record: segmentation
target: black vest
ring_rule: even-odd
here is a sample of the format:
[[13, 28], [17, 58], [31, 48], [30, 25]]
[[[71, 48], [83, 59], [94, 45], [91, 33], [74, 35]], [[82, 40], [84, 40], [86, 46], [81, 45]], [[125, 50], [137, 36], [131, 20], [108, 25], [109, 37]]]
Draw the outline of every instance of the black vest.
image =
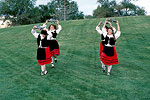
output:
[[105, 43], [106, 44], [110, 43], [108, 44], [112, 45], [115, 45], [116, 40], [112, 37], [110, 39], [106, 34]]
[[104, 36], [105, 35], [101, 34], [101, 40], [105, 40]]
[[42, 47], [47, 47], [48, 46], [47, 43], [47, 36], [45, 36], [45, 38], [41, 40], [41, 37], [39, 33], [37, 40], [37, 44], [39, 48], [40, 42], [41, 41], [42, 41], [41, 44]]
[[105, 44], [105, 39], [103, 34], [101, 34], [101, 40], [104, 47]]
[[52, 37], [55, 38], [56, 38], [57, 35], [56, 30], [54, 32], [50, 32], [52, 33]]

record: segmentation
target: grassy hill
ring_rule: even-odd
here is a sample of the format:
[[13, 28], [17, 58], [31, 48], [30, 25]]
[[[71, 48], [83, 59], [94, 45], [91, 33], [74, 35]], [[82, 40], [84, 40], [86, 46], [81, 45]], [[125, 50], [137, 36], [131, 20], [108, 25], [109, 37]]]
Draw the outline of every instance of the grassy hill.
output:
[[57, 39], [60, 45], [61, 54], [58, 58], [58, 62], [55, 66], [55, 70], [51, 68], [51, 65], [47, 65], [47, 69], [49, 73], [45, 76], [40, 76], [40, 67], [37, 62], [36, 57], [36, 47], [37, 49], [36, 39], [32, 36], [31, 31], [33, 25], [18, 26], [4, 29], [0, 29], [0, 100], [146, 100], [150, 99], [150, 16], [142, 16], [140, 17], [120, 17], [115, 19], [119, 20], [121, 28], [122, 33], [116, 44], [116, 48], [118, 53], [119, 63], [118, 65], [113, 66], [111, 76], [106, 76], [106, 74], [101, 72], [101, 66], [99, 58], [99, 51], [100, 35], [96, 32], [95, 28], [98, 23], [99, 19], [83, 20], [60, 22], [63, 28]]

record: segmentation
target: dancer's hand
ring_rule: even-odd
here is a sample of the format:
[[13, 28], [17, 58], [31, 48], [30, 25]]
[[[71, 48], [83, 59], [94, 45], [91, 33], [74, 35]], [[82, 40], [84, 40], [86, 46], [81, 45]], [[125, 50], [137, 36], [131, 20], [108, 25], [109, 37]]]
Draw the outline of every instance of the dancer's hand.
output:
[[117, 31], [120, 31], [119, 21], [116, 21], [117, 29]]
[[47, 24], [49, 20], [47, 19], [45, 23], [46, 24]]
[[59, 20], [57, 20], [57, 25], [59, 25]]
[[38, 26], [34, 26], [33, 29], [36, 29], [37, 27]]
[[102, 22], [100, 21], [98, 25], [99, 26], [100, 26]]
[[108, 19], [106, 19], [104, 24], [103, 27], [105, 30], [106, 28], [105, 27], [108, 21]]
[[108, 19], [106, 19], [105, 21], [107, 24], [108, 20]]
[[119, 24], [119, 21], [116, 21], [116, 24]]

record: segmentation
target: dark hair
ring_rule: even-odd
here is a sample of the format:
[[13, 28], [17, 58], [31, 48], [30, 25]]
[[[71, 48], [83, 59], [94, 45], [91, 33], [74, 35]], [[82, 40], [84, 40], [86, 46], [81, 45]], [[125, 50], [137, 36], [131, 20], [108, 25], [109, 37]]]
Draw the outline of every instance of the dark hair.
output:
[[109, 27], [107, 26], [105, 26], [105, 27], [107, 31]]
[[46, 35], [47, 35], [47, 31], [46, 30], [42, 30], [41, 33], [41, 34]]
[[49, 24], [48, 30], [50, 30], [50, 27], [53, 26], [54, 26], [54, 29], [57, 29], [56, 25], [52, 24], [50, 26]]
[[112, 27], [108, 27], [107, 31], [107, 33], [110, 28], [112, 30], [113, 38], [116, 40], [114, 33], [114, 31]]

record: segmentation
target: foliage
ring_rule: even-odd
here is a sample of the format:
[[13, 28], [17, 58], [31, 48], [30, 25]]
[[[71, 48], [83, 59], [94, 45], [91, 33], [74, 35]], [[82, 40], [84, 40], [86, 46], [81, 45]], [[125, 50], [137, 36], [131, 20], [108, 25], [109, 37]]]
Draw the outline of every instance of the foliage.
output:
[[56, 19], [63, 20], [68, 20], [83, 19], [84, 18], [84, 14], [83, 13], [79, 11], [78, 7], [77, 2], [69, 0], [50, 0], [52, 1], [48, 3], [48, 6], [51, 8], [53, 8], [55, 13], [54, 12], [54, 16]]
[[0, 13], [1, 15], [5, 15], [5, 18], [8, 19], [12, 20], [14, 23], [19, 24], [30, 24], [34, 23], [43, 22], [48, 19], [53, 18], [61, 20], [65, 19], [69, 20], [82, 19], [84, 18], [84, 14], [78, 10], [78, 7], [77, 2], [76, 2], [69, 0], [51, 0], [47, 5], [43, 5], [35, 6], [36, 0], [3, 0], [5, 1], [0, 1]]
[[136, 0], [123, 0], [119, 3], [117, 5], [117, 0], [98, 0], [99, 5], [93, 12], [93, 16], [96, 17], [107, 17], [122, 16], [130, 16], [145, 15], [146, 13], [146, 11], [142, 8], [141, 8], [138, 6], [134, 5], [131, 1], [138, 1]]

